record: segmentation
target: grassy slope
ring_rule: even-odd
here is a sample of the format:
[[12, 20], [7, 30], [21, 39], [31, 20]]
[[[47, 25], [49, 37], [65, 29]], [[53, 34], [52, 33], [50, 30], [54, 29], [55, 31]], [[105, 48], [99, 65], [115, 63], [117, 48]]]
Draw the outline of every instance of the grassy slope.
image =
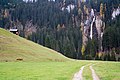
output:
[[[73, 74], [79, 71], [79, 70], [81, 66], [92, 63], [90, 64], [100, 63], [94, 66], [93, 67], [100, 78], [102, 80], [120, 80], [120, 63], [110, 62], [105, 62], [91, 61], [93, 62], [87, 61], [73, 61], [54, 51], [39, 45], [32, 42], [24, 39], [9, 32], [5, 30], [1, 29], [0, 30], [0, 80], [71, 80], [73, 76]], [[85, 80], [92, 80], [91, 71], [90, 73], [89, 66], [86, 66], [83, 72], [83, 76]], [[25, 62], [5, 62], [6, 60], [11, 61], [16, 61], [16, 58], [20, 58], [19, 57], [24, 59]], [[56, 62], [57, 61], [66, 61], [64, 62]], [[33, 61], [31, 62], [27, 62], [28, 61]], [[41, 62], [36, 62], [36, 61], [40, 61]], [[45, 62], [48, 61], [50, 62]], [[55, 62], [53, 62], [54, 60]]]
[[[30, 41], [26, 40], [25, 39], [15, 35], [7, 31], [0, 28], [0, 80], [71, 80], [75, 72], [77, 72], [80, 68], [82, 66], [88, 63], [89, 62], [76, 61], [75, 63], [74, 61], [67, 58], [62, 55], [61, 54], [49, 49], [34, 43]], [[22, 59], [26, 62], [13, 62], [18, 58], [24, 58]], [[6, 60], [9, 61], [13, 61], [11, 62], [5, 62]], [[33, 62], [30, 62], [31, 61]], [[58, 62], [59, 61], [61, 62]]]
[[0, 28], [0, 61], [16, 61], [17, 58], [23, 58], [24, 61], [64, 61], [68, 59], [59, 53], [57, 52], [56, 52], [53, 50], [46, 48], [35, 43], [31, 41], [29, 41], [16, 35], [11, 33], [8, 31], [4, 30]]

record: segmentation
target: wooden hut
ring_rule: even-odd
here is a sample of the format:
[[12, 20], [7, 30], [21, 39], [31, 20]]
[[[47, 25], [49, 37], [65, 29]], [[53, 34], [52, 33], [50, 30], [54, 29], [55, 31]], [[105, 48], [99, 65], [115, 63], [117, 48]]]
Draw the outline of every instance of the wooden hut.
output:
[[9, 31], [17, 35], [19, 35], [18, 29], [9, 29]]

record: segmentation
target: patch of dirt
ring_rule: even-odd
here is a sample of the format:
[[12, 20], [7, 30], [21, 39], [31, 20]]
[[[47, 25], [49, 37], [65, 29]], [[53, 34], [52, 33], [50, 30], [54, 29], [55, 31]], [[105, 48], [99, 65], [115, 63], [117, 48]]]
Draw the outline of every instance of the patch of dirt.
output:
[[82, 66], [79, 72], [75, 73], [73, 79], [74, 80], [83, 80], [83, 77], [82, 76], [83, 70], [85, 66]]
[[91, 72], [92, 70], [92, 74], [93, 80], [101, 80], [99, 78], [95, 72], [95, 71], [92, 67], [91, 65], [90, 68]]

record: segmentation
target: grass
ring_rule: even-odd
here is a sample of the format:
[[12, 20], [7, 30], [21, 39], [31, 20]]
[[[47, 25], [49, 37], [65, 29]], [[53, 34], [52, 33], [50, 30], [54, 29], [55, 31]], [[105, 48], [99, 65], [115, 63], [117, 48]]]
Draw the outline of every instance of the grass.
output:
[[106, 61], [108, 62], [100, 61], [93, 61], [91, 62], [84, 68], [83, 73], [83, 80], [94, 80], [92, 78], [92, 74], [90, 69], [89, 66], [93, 64], [96, 64], [92, 66], [94, 67], [93, 68], [100, 79], [101, 80], [120, 80], [120, 63], [118, 62], [112, 62]]
[[72, 80], [72, 78], [74, 74], [75, 73], [84, 65], [88, 64], [88, 62], [85, 62], [81, 61], [77, 62], [71, 61], [73, 62], [67, 61], [69, 62], [6, 62], [0, 63], [0, 80]]
[[89, 66], [93, 63], [89, 64], [86, 66], [85, 67], [83, 71], [83, 79], [86, 80], [93, 80], [91, 73], [91, 71], [89, 67]]
[[[10, 33], [10, 32], [0, 28], [0, 80], [71, 80], [75, 72], [76, 72], [84, 65], [88, 63], [89, 62], [83, 61], [85, 62], [79, 61], [74, 61], [65, 57], [59, 53], [55, 51], [39, 45], [31, 41], [29, 41], [14, 34]], [[16, 60], [17, 58], [21, 58], [24, 60], [20, 62], [18, 62]]]
[[89, 65], [84, 68], [83, 73], [84, 80], [92, 80], [92, 77], [91, 72], [89, 68], [90, 65], [93, 64], [98, 63], [98, 64], [93, 66], [93, 67], [95, 70], [97, 74], [100, 78], [100, 80], [120, 80], [120, 70], [119, 68], [120, 64], [116, 62], [102, 62], [94, 61], [96, 62], [86, 61], [74, 61], [58, 62], [49, 61], [47, 62], [0, 62], [0, 80], [72, 80], [72, 78], [74, 74], [75, 73], [79, 71], [82, 66], [89, 64]]
[[94, 66], [93, 67], [100, 78], [102, 80], [120, 80], [120, 63], [118, 62], [102, 62]]
[[[100, 78], [102, 80], [120, 80], [120, 63], [118, 62], [114, 62], [90, 61], [78, 61], [69, 59], [65, 57], [59, 53], [55, 51], [39, 45], [33, 42], [20, 37], [11, 33], [10, 32], [0, 28], [0, 80], [72, 80], [73, 74], [79, 71], [79, 70], [83, 65], [92, 64], [98, 63], [98, 64], [93, 66], [93, 67]], [[92, 80], [92, 77], [89, 65], [84, 68], [83, 73], [84, 80]], [[18, 58], [22, 58], [24, 60], [18, 62], [15, 60]]]
[[10, 32], [0, 28], [0, 61], [16, 61], [17, 58], [22, 58], [24, 62], [25, 61], [65, 61], [69, 59], [65, 57], [59, 53], [55, 51], [45, 47], [39, 45], [33, 42], [20, 37], [14, 34], [10, 33]]

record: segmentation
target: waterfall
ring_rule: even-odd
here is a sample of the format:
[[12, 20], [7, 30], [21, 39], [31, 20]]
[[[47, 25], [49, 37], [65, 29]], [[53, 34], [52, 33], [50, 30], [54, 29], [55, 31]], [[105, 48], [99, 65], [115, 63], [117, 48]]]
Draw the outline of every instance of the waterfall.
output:
[[93, 24], [95, 21], [95, 15], [91, 23], [90, 32], [90, 37], [92, 40], [93, 34]]

